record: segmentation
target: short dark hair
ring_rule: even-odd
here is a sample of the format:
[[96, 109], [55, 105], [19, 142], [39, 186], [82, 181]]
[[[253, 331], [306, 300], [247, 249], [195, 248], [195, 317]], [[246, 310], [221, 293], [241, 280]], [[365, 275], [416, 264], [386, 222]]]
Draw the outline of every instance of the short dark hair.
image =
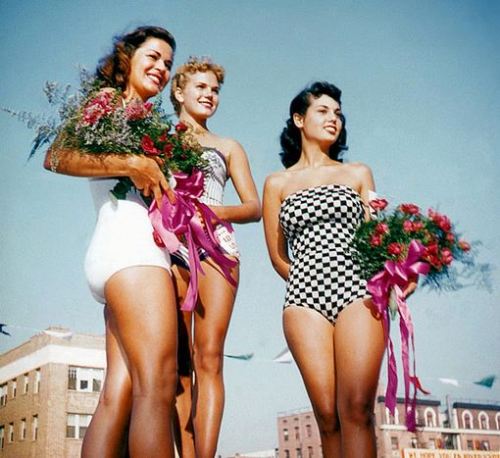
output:
[[[316, 99], [323, 95], [329, 96], [341, 105], [341, 90], [331, 83], [324, 81], [317, 81], [309, 85], [300, 92], [291, 102], [289, 112], [289, 118], [280, 136], [280, 142], [282, 150], [280, 156], [282, 164], [287, 168], [292, 166], [299, 160], [301, 153], [301, 132], [295, 125], [293, 121], [293, 115], [297, 113], [304, 116], [311, 103], [312, 98]], [[347, 149], [346, 140], [347, 142], [346, 120], [342, 114], [342, 129], [337, 140], [329, 149], [329, 157], [342, 163], [341, 152]]]
[[176, 43], [172, 34], [164, 28], [156, 26], [142, 26], [129, 33], [114, 37], [113, 42], [113, 48], [112, 52], [101, 59], [96, 70], [96, 77], [102, 81], [102, 85], [119, 89], [125, 90], [128, 82], [128, 78], [130, 70], [130, 61], [135, 52], [147, 39], [152, 37], [160, 39], [166, 42], [172, 49], [175, 53]]

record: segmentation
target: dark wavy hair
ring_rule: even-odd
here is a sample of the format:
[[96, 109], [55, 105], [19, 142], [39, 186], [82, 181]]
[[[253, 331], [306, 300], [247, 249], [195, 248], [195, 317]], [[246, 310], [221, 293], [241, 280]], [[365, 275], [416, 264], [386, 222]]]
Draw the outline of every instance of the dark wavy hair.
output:
[[[317, 81], [309, 85], [298, 94], [291, 102], [289, 112], [289, 118], [280, 136], [280, 142], [282, 150], [280, 154], [281, 162], [287, 169], [299, 161], [301, 153], [301, 132], [295, 125], [293, 121], [293, 115], [298, 114], [304, 116], [311, 103], [312, 98], [316, 99], [323, 95], [329, 96], [341, 105], [341, 90], [334, 85], [325, 81]], [[342, 129], [336, 142], [329, 148], [329, 157], [342, 163], [341, 155], [343, 151], [348, 149], [346, 144], [347, 140], [346, 119], [342, 114]]]
[[130, 69], [130, 60], [135, 52], [147, 39], [152, 37], [160, 39], [166, 42], [172, 49], [175, 53], [176, 43], [172, 34], [164, 28], [156, 26], [142, 26], [129, 33], [114, 37], [112, 52], [104, 57], [100, 60], [96, 70], [96, 76], [98, 80], [102, 81], [102, 86], [117, 88], [125, 90], [128, 80]]

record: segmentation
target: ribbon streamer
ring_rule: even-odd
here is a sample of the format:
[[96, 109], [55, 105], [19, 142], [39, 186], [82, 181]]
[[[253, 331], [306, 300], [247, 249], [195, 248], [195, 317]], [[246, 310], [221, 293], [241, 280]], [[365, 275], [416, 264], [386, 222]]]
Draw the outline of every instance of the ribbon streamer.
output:
[[198, 297], [198, 272], [204, 273], [201, 264], [197, 248], [202, 248], [217, 265], [227, 280], [231, 285], [236, 286], [236, 281], [232, 278], [231, 269], [239, 263], [225, 256], [220, 249], [219, 243], [215, 235], [216, 226], [222, 223], [230, 232], [234, 232], [231, 224], [218, 218], [210, 208], [198, 200], [204, 192], [204, 178], [201, 171], [195, 170], [191, 175], [180, 172], [173, 174], [177, 183], [174, 190], [175, 202], [171, 203], [165, 194], [162, 198], [161, 209], [157, 207], [156, 200], [152, 202], [149, 211], [149, 217], [154, 229], [154, 238], [158, 245], [164, 247], [171, 253], [177, 251], [182, 243], [178, 240], [181, 236], [186, 240], [189, 254], [190, 279], [185, 300], [181, 306], [181, 311], [194, 311]]
[[[431, 394], [423, 389], [416, 374], [414, 336], [413, 325], [410, 312], [403, 293], [408, 286], [411, 279], [420, 274], [427, 274], [430, 267], [427, 263], [419, 261], [424, 251], [424, 247], [418, 240], [412, 240], [409, 246], [407, 256], [404, 261], [386, 261], [383, 270], [376, 274], [368, 281], [367, 288], [371, 294], [373, 302], [382, 319], [385, 337], [388, 350], [388, 381], [385, 399], [386, 407], [394, 414], [396, 403], [398, 378], [393, 343], [390, 336], [390, 323], [388, 307], [390, 296], [392, 291], [400, 318], [399, 322], [401, 335], [402, 358], [405, 393], [405, 404], [406, 424], [409, 431], [416, 431], [415, 414], [417, 389], [426, 394]], [[410, 373], [410, 343], [413, 356], [413, 374]], [[410, 385], [413, 385], [413, 392], [410, 396]]]

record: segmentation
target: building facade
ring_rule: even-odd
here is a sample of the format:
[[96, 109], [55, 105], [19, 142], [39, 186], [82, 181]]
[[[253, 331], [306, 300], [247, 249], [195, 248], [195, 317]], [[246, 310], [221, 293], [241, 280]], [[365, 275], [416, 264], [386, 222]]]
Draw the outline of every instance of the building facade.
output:
[[0, 356], [0, 458], [22, 458], [35, 457], [68, 458], [80, 456], [82, 440], [96, 406], [104, 377], [105, 360], [104, 337], [98, 336], [73, 334], [66, 329], [50, 328]]
[[[378, 458], [479, 458], [483, 457], [500, 458], [500, 403], [451, 401], [448, 397], [444, 406], [439, 400], [417, 399], [416, 413], [417, 429], [415, 433], [408, 432], [404, 424], [405, 401], [399, 397], [394, 415], [391, 415], [385, 405], [385, 398], [381, 394], [376, 401], [374, 414], [376, 428], [377, 454]], [[279, 458], [321, 458], [322, 454], [318, 429], [311, 409], [303, 409], [279, 414], [277, 420], [279, 444]]]
[[279, 458], [319, 458], [322, 456], [319, 432], [313, 413], [310, 409], [304, 409], [280, 413], [277, 419], [279, 450]]

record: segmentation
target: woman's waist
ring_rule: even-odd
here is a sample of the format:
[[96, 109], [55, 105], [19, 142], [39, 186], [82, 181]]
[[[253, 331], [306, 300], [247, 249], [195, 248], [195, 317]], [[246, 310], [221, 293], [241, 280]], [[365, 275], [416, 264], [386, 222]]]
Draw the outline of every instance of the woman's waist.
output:
[[99, 212], [103, 205], [111, 203], [115, 204], [120, 201], [132, 202], [145, 208], [146, 206], [139, 192], [133, 188], [128, 192], [125, 199], [117, 199], [111, 192], [119, 182], [119, 178], [108, 177], [104, 178], [89, 178], [89, 184], [96, 212]]
[[330, 244], [325, 244], [317, 243], [313, 245], [308, 244], [297, 246], [291, 246], [291, 252], [294, 259], [320, 258], [326, 259], [331, 258], [333, 259], [344, 258], [353, 258], [353, 249], [348, 245], [339, 246], [341, 245], [334, 246]]

